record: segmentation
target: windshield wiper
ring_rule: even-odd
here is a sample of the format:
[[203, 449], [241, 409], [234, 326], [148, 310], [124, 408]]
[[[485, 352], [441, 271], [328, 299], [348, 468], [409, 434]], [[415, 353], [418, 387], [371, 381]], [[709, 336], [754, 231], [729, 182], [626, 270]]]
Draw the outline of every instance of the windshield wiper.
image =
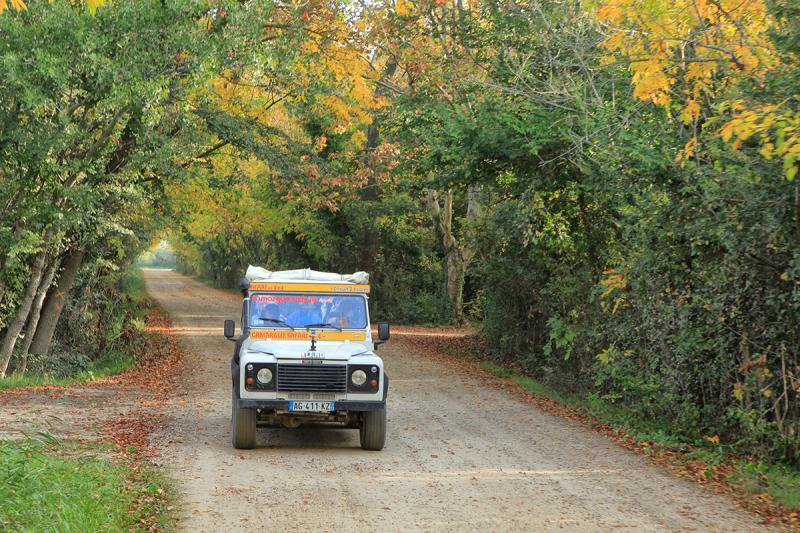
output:
[[335, 329], [341, 332], [342, 328], [329, 323], [316, 323], [314, 324], [307, 324], [301, 327], [303, 327], [303, 328], [324, 327], [330, 327]]
[[283, 326], [288, 327], [292, 330], [296, 329], [290, 325], [283, 320], [271, 318], [263, 317], [258, 317], [258, 320], [270, 322], [272, 322]]

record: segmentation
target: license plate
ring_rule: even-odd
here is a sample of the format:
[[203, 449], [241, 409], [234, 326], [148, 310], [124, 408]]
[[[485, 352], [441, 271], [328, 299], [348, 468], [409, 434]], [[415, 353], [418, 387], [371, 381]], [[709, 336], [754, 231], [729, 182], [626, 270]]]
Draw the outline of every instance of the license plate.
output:
[[331, 401], [289, 401], [289, 408], [290, 412], [333, 412], [334, 410], [335, 402]]

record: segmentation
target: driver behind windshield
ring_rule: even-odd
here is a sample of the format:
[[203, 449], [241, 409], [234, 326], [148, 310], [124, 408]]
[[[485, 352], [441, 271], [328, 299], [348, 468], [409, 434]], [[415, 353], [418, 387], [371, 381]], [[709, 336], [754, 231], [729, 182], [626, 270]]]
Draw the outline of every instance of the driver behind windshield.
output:
[[281, 319], [280, 307], [275, 303], [269, 303], [261, 301], [254, 301], [252, 312], [252, 325], [257, 326], [263, 326], [267, 323]]
[[281, 320], [280, 312], [280, 308], [276, 303], [271, 303], [266, 306], [265, 312], [261, 316], [261, 318], [272, 320]]
[[319, 324], [322, 320], [322, 316], [319, 305], [309, 300], [305, 300], [299, 303], [299, 308], [287, 317], [286, 322], [289, 326], [296, 327], [304, 327], [310, 324]]
[[336, 309], [331, 313], [330, 322], [335, 325], [342, 328], [359, 328], [364, 327], [363, 305], [359, 302], [346, 298], [341, 300]]

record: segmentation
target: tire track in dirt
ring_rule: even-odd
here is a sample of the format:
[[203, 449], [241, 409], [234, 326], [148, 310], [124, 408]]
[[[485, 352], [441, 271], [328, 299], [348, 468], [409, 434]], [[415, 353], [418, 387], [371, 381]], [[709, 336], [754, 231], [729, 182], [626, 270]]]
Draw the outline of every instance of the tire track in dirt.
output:
[[605, 531], [613, 529], [639, 531], [764, 531], [769, 528], [725, 499], [687, 481], [675, 478], [646, 460], [573, 421], [546, 414], [507, 391], [487, 386], [478, 374], [467, 373], [427, 356], [400, 335], [379, 349], [391, 378], [388, 445], [381, 453], [360, 450], [357, 430], [307, 428], [258, 430], [258, 449], [248, 451], [234, 450], [230, 443], [230, 404], [229, 363], [233, 345], [222, 337], [222, 319], [240, 316], [240, 301], [234, 294], [214, 289], [170, 271], [146, 270], [147, 292], [170, 314], [176, 336], [187, 353], [177, 392], [167, 406], [168, 426], [152, 437], [161, 462], [176, 480], [182, 495], [180, 529], [187, 531], [385, 531], [512, 531]]

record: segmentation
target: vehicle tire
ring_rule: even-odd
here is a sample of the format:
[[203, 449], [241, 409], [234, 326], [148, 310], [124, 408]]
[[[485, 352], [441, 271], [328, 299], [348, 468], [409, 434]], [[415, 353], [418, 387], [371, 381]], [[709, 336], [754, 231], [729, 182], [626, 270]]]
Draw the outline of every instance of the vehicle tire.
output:
[[238, 408], [236, 403], [237, 397], [235, 388], [233, 389], [232, 398], [232, 413], [231, 417], [232, 433], [232, 444], [235, 449], [250, 449], [254, 448], [256, 441], [256, 411], [252, 409]]
[[378, 451], [383, 449], [385, 445], [387, 428], [387, 415], [386, 406], [381, 409], [373, 411], [367, 411], [363, 413], [363, 420], [360, 429], [360, 441], [362, 449]]

